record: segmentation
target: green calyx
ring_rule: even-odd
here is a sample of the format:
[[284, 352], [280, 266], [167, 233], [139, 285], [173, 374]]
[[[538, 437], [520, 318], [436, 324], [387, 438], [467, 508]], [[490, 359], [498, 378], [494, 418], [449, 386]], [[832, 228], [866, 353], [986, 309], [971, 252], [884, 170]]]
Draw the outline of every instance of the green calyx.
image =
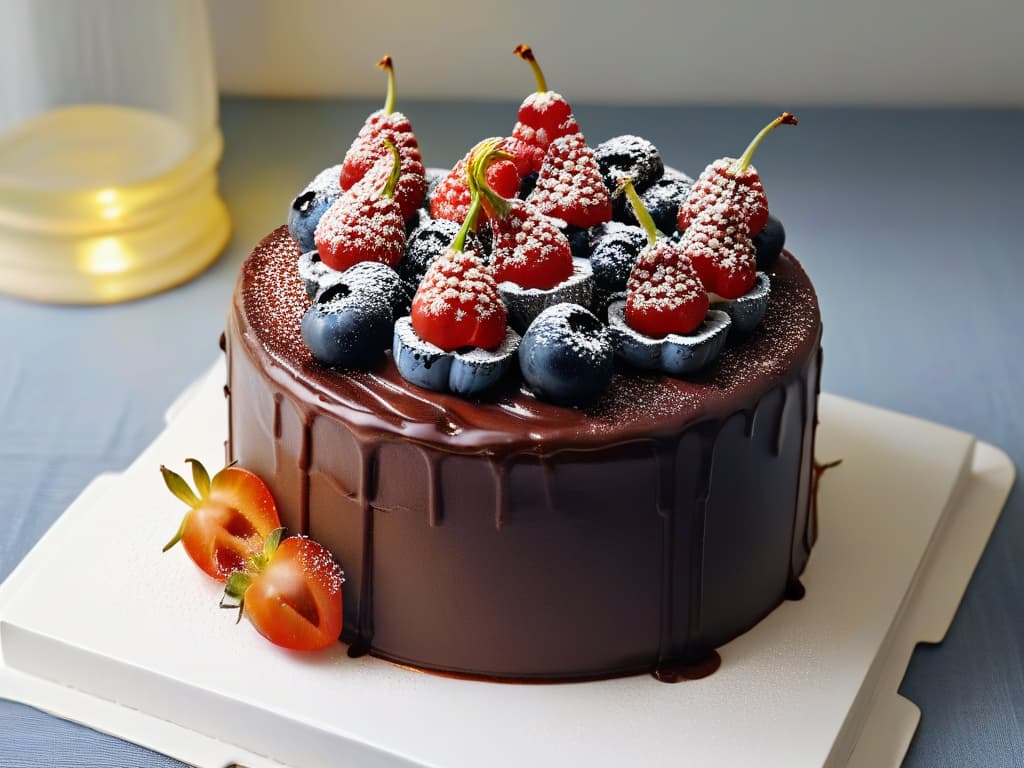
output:
[[401, 157], [395, 145], [389, 139], [384, 139], [383, 143], [392, 155], [393, 159], [393, 166], [390, 175], [383, 188], [381, 194], [382, 197], [393, 198], [394, 192], [401, 175]]
[[253, 576], [264, 571], [273, 558], [280, 544], [284, 532], [284, 528], [277, 528], [269, 534], [264, 542], [263, 551], [252, 556], [250, 560], [246, 571], [236, 571], [229, 576], [225, 584], [224, 593], [220, 601], [220, 607], [224, 609], [237, 609], [238, 613], [236, 623], [241, 620], [244, 609], [245, 595], [253, 580]]
[[780, 125], [795, 125], [799, 122], [796, 117], [790, 113], [784, 112], [780, 116], [769, 123], [755, 136], [739, 159], [733, 165], [731, 171], [732, 175], [738, 175], [744, 172], [749, 166], [756, 150], [763, 139], [777, 127]]
[[632, 178], [628, 177], [623, 177], [619, 179], [617, 188], [614, 193], [615, 198], [625, 193], [637, 219], [647, 234], [650, 244], [654, 244], [660, 234], [652, 218], [635, 189]]
[[487, 171], [492, 163], [499, 160], [510, 160], [515, 157], [501, 148], [504, 138], [494, 137], [483, 141], [474, 148], [467, 170], [468, 185], [472, 195], [475, 188], [482, 197], [482, 201], [497, 217], [506, 218], [511, 208], [509, 202], [490, 187], [486, 177]]
[[396, 97], [396, 85], [393, 61], [390, 55], [386, 55], [378, 62], [377, 66], [387, 72], [388, 80], [387, 94], [383, 111], [385, 115], [389, 115], [394, 112]]
[[[212, 482], [206, 469], [199, 460], [188, 457], [185, 461], [191, 465], [196, 491], [191, 488], [185, 479], [162, 464], [160, 470], [168, 490], [189, 507], [190, 511], [200, 506], [209, 498]], [[166, 552], [180, 541], [184, 534], [189, 515], [186, 513], [174, 537], [164, 546], [162, 551]]]
[[539, 65], [536, 60], [531, 47], [525, 44], [518, 44], [513, 52], [517, 56], [530, 64], [534, 74], [537, 86], [537, 92], [542, 93], [549, 90], [543, 73]]

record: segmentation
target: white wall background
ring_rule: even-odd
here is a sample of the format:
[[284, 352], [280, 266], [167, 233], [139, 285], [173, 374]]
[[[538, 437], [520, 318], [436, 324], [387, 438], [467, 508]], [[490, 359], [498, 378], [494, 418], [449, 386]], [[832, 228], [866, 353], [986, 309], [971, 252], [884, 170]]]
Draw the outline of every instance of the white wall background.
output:
[[281, 96], [383, 96], [384, 78], [373, 65], [385, 52], [395, 56], [401, 96], [519, 99], [533, 86], [530, 71], [510, 53], [516, 42], [531, 43], [548, 76], [549, 86], [576, 101], [697, 102], [719, 103], [941, 105], [1024, 106], [1024, 0], [699, 0], [621, 0], [589, 3], [582, 0], [362, 0], [209, 0], [221, 89], [227, 92]]

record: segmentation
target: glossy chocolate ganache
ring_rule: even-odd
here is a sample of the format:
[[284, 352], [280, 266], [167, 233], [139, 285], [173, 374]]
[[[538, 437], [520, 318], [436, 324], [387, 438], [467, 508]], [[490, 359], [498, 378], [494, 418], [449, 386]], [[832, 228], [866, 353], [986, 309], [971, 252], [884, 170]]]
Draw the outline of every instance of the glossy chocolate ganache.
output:
[[228, 363], [229, 457], [261, 475], [270, 485], [287, 528], [309, 534], [333, 551], [345, 569], [343, 639], [353, 654], [365, 653], [430, 670], [492, 678], [551, 680], [599, 677], [674, 670], [706, 663], [713, 650], [751, 627], [798, 588], [816, 533], [812, 505], [812, 463], [820, 362], [820, 314], [813, 287], [795, 258], [784, 252], [771, 271], [772, 293], [765, 319], [750, 339], [729, 348], [702, 374], [686, 380], [620, 369], [602, 399], [584, 411], [549, 405], [521, 389], [516, 376], [485, 400], [472, 401], [419, 389], [401, 378], [389, 357], [372, 372], [338, 373], [318, 365], [300, 339], [300, 321], [309, 303], [294, 266], [299, 252], [284, 227], [273, 232], [253, 251], [242, 269], [225, 336]]

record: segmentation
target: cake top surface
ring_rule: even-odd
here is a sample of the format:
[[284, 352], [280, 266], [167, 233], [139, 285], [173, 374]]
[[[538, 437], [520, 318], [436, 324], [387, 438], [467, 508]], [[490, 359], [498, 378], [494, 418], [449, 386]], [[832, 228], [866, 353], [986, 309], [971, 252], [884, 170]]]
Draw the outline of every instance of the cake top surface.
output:
[[390, 355], [369, 371], [334, 371], [317, 362], [301, 339], [300, 324], [310, 302], [295, 267], [300, 251], [283, 226], [264, 239], [244, 263], [233, 305], [233, 319], [249, 354], [256, 356], [268, 376], [316, 409], [338, 415], [356, 431], [431, 444], [462, 453], [519, 451], [546, 454], [568, 449], [585, 450], [677, 433], [686, 424], [726, 417], [750, 405], [762, 394], [806, 366], [819, 349], [820, 315], [816, 294], [800, 264], [785, 251], [770, 272], [772, 293], [764, 320], [748, 339], [726, 348], [712, 366], [686, 379], [650, 372], [617, 369], [607, 391], [591, 406], [577, 410], [540, 401], [514, 377], [478, 400], [424, 390], [401, 378]]

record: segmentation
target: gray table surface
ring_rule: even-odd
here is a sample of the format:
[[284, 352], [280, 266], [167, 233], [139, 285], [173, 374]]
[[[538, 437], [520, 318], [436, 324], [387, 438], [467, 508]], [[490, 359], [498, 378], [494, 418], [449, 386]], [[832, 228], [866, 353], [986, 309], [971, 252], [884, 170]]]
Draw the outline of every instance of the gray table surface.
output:
[[[774, 211], [787, 225], [790, 248], [804, 261], [824, 306], [825, 390], [958, 427], [1005, 449], [1018, 467], [1024, 465], [1024, 357], [1019, 335], [1024, 325], [1024, 265], [1017, 231], [1024, 211], [1024, 165], [1017, 145], [1024, 133], [1024, 112], [802, 109], [800, 127], [781, 129], [764, 144], [757, 160]], [[163, 294], [119, 306], [84, 308], [45, 306], [0, 297], [0, 579], [6, 576], [94, 475], [123, 468], [161, 431], [164, 408], [213, 361], [238, 266], [260, 237], [283, 221], [290, 199], [316, 171], [339, 161], [372, 103], [226, 99], [221, 105], [226, 147], [220, 182], [233, 219], [234, 237], [223, 257], [195, 281]], [[924, 711], [906, 766], [1024, 766], [1024, 499], [1018, 487], [1007, 505], [944, 643], [918, 648], [901, 690]], [[668, 163], [694, 174], [714, 157], [739, 153], [752, 133], [774, 115], [771, 108], [633, 108], [575, 105], [580, 124], [592, 144], [622, 132], [642, 134], [658, 144]], [[177, 762], [13, 703], [0, 701], [0, 766], [167, 766]], [[450, 166], [481, 136], [506, 134], [514, 120], [516, 104], [405, 103], [429, 165]]]

